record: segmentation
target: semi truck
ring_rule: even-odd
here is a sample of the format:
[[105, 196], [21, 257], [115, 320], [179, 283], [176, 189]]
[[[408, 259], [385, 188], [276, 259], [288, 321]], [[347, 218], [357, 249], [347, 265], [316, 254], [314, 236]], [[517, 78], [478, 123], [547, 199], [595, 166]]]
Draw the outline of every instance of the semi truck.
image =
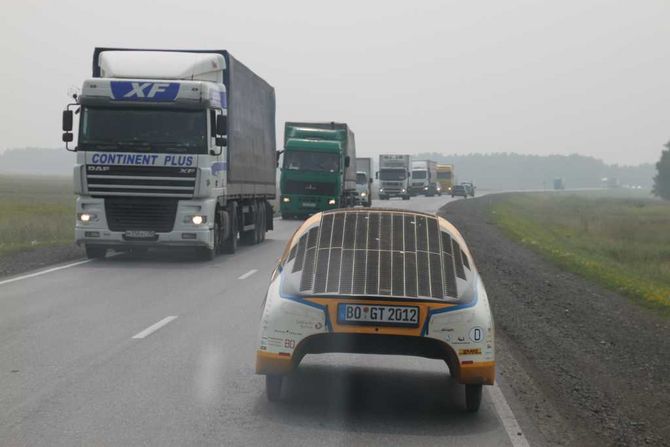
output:
[[357, 168], [356, 177], [357, 204], [367, 207], [370, 207], [372, 203], [371, 190], [371, 186], [373, 181], [371, 176], [372, 170], [372, 158], [356, 158], [356, 165]]
[[454, 168], [453, 164], [443, 164], [437, 163], [437, 178], [442, 192], [449, 194], [451, 193], [451, 190], [455, 183]]
[[[265, 232], [273, 228], [271, 200], [276, 194], [275, 92], [274, 88], [225, 50], [145, 50], [118, 48], [96, 48], [93, 53], [92, 77], [84, 81], [82, 91], [63, 112], [63, 137], [67, 149], [76, 151], [74, 178], [76, 205], [75, 239], [78, 244], [84, 245], [88, 258], [104, 257], [108, 249], [142, 251], [154, 247], [193, 247], [202, 258], [211, 259], [218, 253], [235, 253], [238, 243], [255, 244], [265, 239]], [[68, 145], [74, 141], [73, 112], [79, 112], [78, 140], [73, 150]]]
[[280, 178], [280, 208], [283, 219], [304, 218], [312, 214], [329, 209], [354, 206], [356, 198], [356, 157], [354, 133], [346, 123], [326, 122], [286, 122], [284, 130], [284, 142], [283, 161]]
[[413, 195], [423, 194], [427, 196], [441, 195], [441, 188], [437, 176], [437, 162], [430, 160], [419, 160], [415, 161], [412, 161], [411, 176], [410, 193]]
[[379, 157], [379, 170], [376, 175], [379, 180], [379, 198], [382, 200], [387, 200], [392, 197], [400, 197], [404, 200], [410, 200], [409, 184], [410, 170], [410, 155], [382, 154]]

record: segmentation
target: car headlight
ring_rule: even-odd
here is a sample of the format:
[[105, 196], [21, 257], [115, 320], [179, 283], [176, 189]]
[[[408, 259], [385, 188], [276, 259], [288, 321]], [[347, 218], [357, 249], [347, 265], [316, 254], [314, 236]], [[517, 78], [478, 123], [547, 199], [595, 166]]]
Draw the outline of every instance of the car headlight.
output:
[[362, 196], [360, 197], [366, 197], [367, 195], [367, 193], [366, 192], [362, 192], [360, 195]]
[[383, 192], [384, 190], [385, 189], [381, 188], [380, 187], [379, 192]]
[[96, 221], [98, 220], [97, 215], [93, 213], [89, 213], [83, 212], [85, 213], [78, 213], [77, 218], [80, 222], [85, 223]]
[[336, 201], [335, 199], [331, 199], [328, 201], [328, 205], [332, 205], [330, 206], [336, 205]]
[[288, 197], [283, 197], [282, 201], [285, 203], [289, 203], [290, 202], [290, 198]]
[[185, 220], [186, 223], [191, 223], [195, 225], [199, 225], [203, 224], [207, 222], [207, 216], [201, 215], [190, 215], [192, 216], [187, 216]]
[[424, 187], [424, 190], [428, 190], [428, 187]]

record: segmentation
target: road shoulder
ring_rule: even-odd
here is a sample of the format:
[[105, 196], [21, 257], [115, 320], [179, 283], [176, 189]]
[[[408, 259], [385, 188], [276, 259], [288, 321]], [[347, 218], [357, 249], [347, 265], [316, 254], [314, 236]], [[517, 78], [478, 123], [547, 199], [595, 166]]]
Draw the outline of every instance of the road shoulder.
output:
[[670, 385], [667, 380], [667, 371], [670, 366], [670, 326], [667, 320], [613, 292], [602, 288], [578, 276], [561, 270], [532, 251], [511, 241], [490, 221], [489, 208], [500, 196], [492, 196], [453, 202], [442, 208], [439, 213], [457, 226], [468, 242], [491, 299], [501, 349], [498, 354], [502, 387], [513, 409], [522, 407], [546, 445], [669, 445], [670, 434], [667, 422], [670, 418]]

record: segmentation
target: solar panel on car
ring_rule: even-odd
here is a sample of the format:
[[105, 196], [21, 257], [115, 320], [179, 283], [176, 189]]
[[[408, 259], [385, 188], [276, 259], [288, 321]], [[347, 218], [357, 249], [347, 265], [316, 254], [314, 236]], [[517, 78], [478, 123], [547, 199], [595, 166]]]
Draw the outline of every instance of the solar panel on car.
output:
[[389, 210], [379, 211], [350, 211], [338, 210], [323, 214], [319, 225], [312, 227], [292, 249], [289, 258], [294, 257], [293, 273], [302, 270], [300, 281], [300, 291], [304, 293], [385, 296], [403, 296], [441, 299], [457, 296], [458, 290], [456, 276], [466, 280], [464, 266], [470, 269], [467, 258], [456, 241], [447, 232], [441, 231], [437, 218], [429, 216]]

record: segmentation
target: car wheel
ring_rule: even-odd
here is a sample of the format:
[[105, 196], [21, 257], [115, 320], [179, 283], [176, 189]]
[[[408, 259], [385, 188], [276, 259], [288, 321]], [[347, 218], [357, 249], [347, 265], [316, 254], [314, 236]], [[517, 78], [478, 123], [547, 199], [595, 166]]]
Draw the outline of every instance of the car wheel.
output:
[[283, 379], [283, 376], [279, 375], [266, 375], [266, 394], [269, 401], [274, 402], [279, 400], [281, 396], [281, 391]]
[[465, 385], [466, 403], [466, 408], [468, 412], [478, 412], [481, 402], [482, 392], [483, 385], [477, 385], [467, 384]]

